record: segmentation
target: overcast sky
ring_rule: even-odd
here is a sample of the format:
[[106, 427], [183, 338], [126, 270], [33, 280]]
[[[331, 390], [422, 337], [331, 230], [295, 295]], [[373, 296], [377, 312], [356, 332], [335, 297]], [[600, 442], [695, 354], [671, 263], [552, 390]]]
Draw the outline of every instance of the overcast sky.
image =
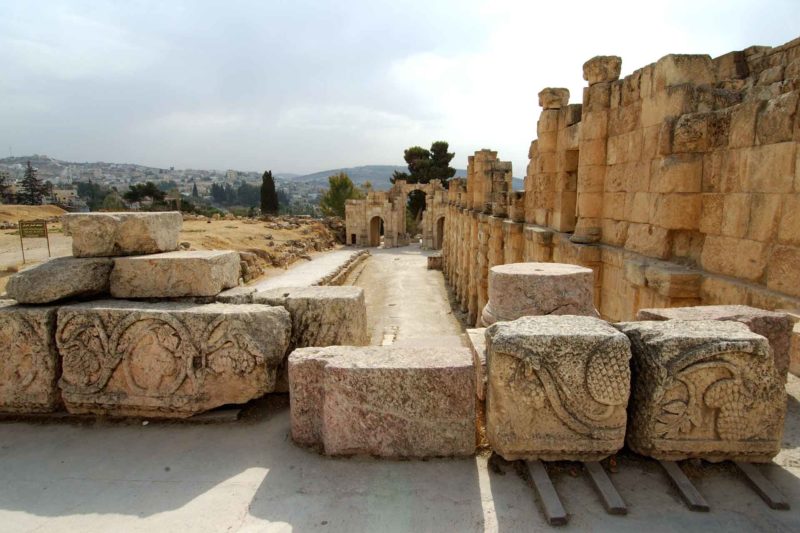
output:
[[524, 175], [528, 147], [536, 132], [538, 90], [546, 86], [569, 87], [572, 102], [581, 102], [582, 62], [595, 55], [612, 54], [623, 57], [623, 76], [669, 53], [707, 53], [715, 56], [755, 44], [775, 46], [800, 36], [800, 0], [615, 2], [599, 0], [562, 2], [449, 0], [228, 1], [117, 1], [109, 2], [0, 0], [0, 155], [46, 154], [63, 160], [132, 162], [161, 167], [257, 170], [303, 173], [362, 164], [402, 164], [402, 149], [415, 144], [427, 146], [434, 140], [448, 140], [456, 154], [453, 166], [465, 168], [467, 155], [483, 147], [496, 149], [503, 160], [512, 160], [516, 177]]

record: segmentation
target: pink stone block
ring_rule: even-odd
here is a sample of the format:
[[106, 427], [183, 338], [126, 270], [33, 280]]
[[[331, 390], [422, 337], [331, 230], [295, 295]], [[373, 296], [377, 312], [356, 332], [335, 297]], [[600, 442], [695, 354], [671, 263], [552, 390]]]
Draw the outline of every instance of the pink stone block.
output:
[[385, 457], [419, 457], [472, 455], [475, 450], [475, 377], [470, 351], [466, 348], [399, 347], [395, 346], [348, 347], [334, 346], [325, 348], [304, 348], [296, 350], [289, 357], [290, 398], [293, 439], [299, 444], [320, 447], [327, 455], [349, 455], [364, 454]]

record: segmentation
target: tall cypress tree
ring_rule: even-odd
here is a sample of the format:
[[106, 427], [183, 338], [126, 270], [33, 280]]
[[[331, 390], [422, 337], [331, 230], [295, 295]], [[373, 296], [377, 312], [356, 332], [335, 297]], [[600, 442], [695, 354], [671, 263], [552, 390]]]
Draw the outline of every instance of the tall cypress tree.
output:
[[41, 205], [46, 188], [45, 184], [37, 178], [36, 171], [28, 160], [24, 176], [21, 184], [20, 203], [28, 205]]
[[279, 203], [274, 181], [271, 170], [269, 171], [265, 171], [262, 177], [262, 183], [260, 193], [260, 205], [262, 214], [277, 214], [279, 209]]

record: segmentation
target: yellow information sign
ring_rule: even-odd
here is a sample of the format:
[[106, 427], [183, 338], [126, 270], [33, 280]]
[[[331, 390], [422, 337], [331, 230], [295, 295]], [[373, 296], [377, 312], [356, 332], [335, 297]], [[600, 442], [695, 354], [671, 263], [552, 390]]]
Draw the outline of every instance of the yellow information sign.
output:
[[48, 230], [47, 225], [47, 221], [42, 219], [36, 219], [38, 220], [20, 221], [18, 223], [18, 228], [20, 239], [23, 261], [23, 265], [25, 262], [25, 258], [23, 238], [43, 238], [47, 239], [48, 257], [52, 256], [51, 255]]

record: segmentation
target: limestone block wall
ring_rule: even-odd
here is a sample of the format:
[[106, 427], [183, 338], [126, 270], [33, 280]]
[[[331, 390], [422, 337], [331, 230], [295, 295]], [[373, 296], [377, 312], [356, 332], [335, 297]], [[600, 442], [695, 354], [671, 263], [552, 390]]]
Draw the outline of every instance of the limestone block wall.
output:
[[[669, 55], [620, 79], [621, 58], [601, 55], [583, 64], [585, 87], [581, 104], [570, 104], [567, 89], [548, 88], [538, 93], [542, 111], [537, 126], [537, 139], [531, 143], [523, 193], [503, 193], [487, 175], [500, 169], [496, 151], [482, 150], [469, 158], [467, 183], [449, 188], [443, 270], [471, 318], [477, 319], [488, 266], [518, 261], [566, 262], [591, 267], [595, 272], [595, 300], [602, 317], [612, 320], [632, 320], [639, 308], [716, 304], [745, 304], [768, 309], [800, 309], [800, 52], [800, 38], [775, 48], [753, 47], [714, 58], [706, 55]], [[477, 216], [477, 225], [465, 223]]]

